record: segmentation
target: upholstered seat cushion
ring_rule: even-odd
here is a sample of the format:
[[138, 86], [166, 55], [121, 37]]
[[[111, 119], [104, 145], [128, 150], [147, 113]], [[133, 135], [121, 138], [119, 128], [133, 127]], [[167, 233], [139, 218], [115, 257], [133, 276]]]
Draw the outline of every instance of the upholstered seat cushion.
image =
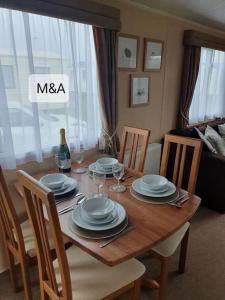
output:
[[[145, 270], [144, 265], [135, 259], [131, 259], [114, 267], [110, 267], [102, 263], [82, 250], [77, 247], [73, 246], [66, 251], [69, 267], [72, 286], [72, 291], [73, 299], [78, 300], [99, 300], [108, 295], [127, 285], [133, 281], [139, 278], [144, 274]], [[58, 263], [58, 259], [53, 262], [55, 270], [56, 278], [60, 290], [61, 288], [61, 278]]]
[[189, 221], [188, 223], [187, 221], [184, 225], [173, 234], [166, 239], [161, 242], [151, 249], [154, 251], [164, 257], [168, 257], [172, 255], [176, 250], [183, 238], [190, 225]]
[[[24, 240], [26, 253], [31, 257], [33, 257], [37, 255], [35, 240], [33, 234], [31, 225], [29, 222], [29, 220], [26, 221], [20, 224], [21, 226], [23, 236]], [[50, 249], [54, 249], [54, 243], [50, 236], [49, 241]], [[68, 240], [66, 237], [63, 240], [65, 245], [68, 241]]]

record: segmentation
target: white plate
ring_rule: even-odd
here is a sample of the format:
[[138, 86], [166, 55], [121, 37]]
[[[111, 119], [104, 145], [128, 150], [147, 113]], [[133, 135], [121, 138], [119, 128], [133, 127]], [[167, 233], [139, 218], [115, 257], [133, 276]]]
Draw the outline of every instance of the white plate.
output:
[[125, 220], [126, 216], [126, 212], [122, 205], [118, 204], [120, 203], [115, 203], [115, 209], [117, 210], [118, 218], [115, 218], [112, 222], [108, 224], [96, 225], [89, 224], [82, 219], [81, 214], [81, 208], [79, 204], [73, 211], [72, 214], [72, 219], [75, 224], [80, 227], [87, 230], [98, 231], [103, 231], [111, 229], [119, 225]]
[[143, 189], [141, 183], [141, 179], [136, 179], [132, 184], [132, 189], [133, 187], [134, 191], [142, 195], [146, 196], [159, 198], [160, 197], [166, 197], [171, 195], [176, 192], [176, 187], [172, 182], [168, 182], [168, 190], [164, 192], [159, 192], [161, 193], [154, 191], [147, 191]]
[[180, 197], [180, 193], [178, 192], [176, 192], [173, 196], [164, 198], [158, 198], [148, 197], [140, 194], [136, 192], [131, 188], [130, 189], [130, 194], [135, 198], [138, 200], [151, 204], [165, 204], [169, 203], [174, 202]]
[[83, 229], [78, 226], [74, 224], [71, 218], [69, 218], [69, 223], [68, 225], [70, 230], [75, 234], [83, 238], [95, 240], [100, 240], [112, 237], [118, 234], [124, 230], [127, 227], [128, 223], [128, 217], [126, 217], [124, 221], [118, 226], [117, 227], [110, 230], [104, 231], [97, 231], [99, 232], [94, 231], [90, 231]]
[[99, 169], [97, 164], [96, 162], [91, 164], [90, 163], [89, 168], [88, 166], [90, 172], [95, 172], [101, 174], [111, 175], [113, 174], [112, 170], [108, 171], [101, 169]]
[[91, 224], [92, 225], [100, 225], [100, 226], [104, 224], [107, 224], [111, 222], [117, 218], [118, 218], [117, 212], [118, 211], [114, 209], [112, 213], [107, 216], [106, 218], [102, 219], [96, 219], [90, 218], [81, 212], [81, 216], [83, 220], [87, 223]]
[[54, 195], [57, 196], [61, 196], [65, 194], [69, 193], [76, 189], [78, 185], [78, 183], [75, 179], [71, 178], [68, 177], [68, 181], [67, 179], [66, 184], [68, 184], [68, 186], [62, 191], [58, 191], [54, 192]]

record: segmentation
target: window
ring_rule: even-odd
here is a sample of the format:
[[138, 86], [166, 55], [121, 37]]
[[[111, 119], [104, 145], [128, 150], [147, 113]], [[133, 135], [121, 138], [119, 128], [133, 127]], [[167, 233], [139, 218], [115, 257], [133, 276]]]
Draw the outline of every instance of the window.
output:
[[15, 87], [15, 82], [14, 77], [13, 66], [11, 65], [3, 65], [1, 66], [2, 70], [3, 77], [5, 88], [8, 89], [14, 89]]
[[189, 123], [193, 124], [201, 122], [218, 117], [225, 117], [225, 87], [224, 83], [225, 73], [225, 52], [215, 50], [206, 48], [201, 48], [201, 54], [199, 72], [194, 93], [191, 105], [189, 112]]
[[[95, 147], [98, 141], [101, 129], [96, 59], [93, 35], [91, 26], [78, 23], [1, 8], [0, 13], [0, 32], [1, 36], [0, 45], [0, 61], [2, 68], [0, 68], [0, 92], [1, 96], [0, 107], [0, 164], [6, 167], [15, 167], [17, 163], [33, 160], [42, 161], [43, 157], [52, 155], [59, 143], [59, 128], [65, 128], [67, 141], [72, 151], [79, 150], [81, 143], [86, 150]], [[70, 78], [70, 95], [68, 103], [47, 103], [31, 104], [28, 99], [28, 78], [31, 73], [45, 74], [50, 72], [54, 74], [67, 74]], [[15, 88], [13, 93], [8, 89], [14, 84]], [[18, 84], [15, 87], [14, 78]]]

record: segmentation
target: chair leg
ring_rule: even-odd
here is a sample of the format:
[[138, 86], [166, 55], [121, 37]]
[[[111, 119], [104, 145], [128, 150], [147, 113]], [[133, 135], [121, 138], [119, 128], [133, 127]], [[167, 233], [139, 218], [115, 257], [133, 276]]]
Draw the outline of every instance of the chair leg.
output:
[[179, 267], [178, 271], [181, 275], [182, 274], [185, 272], [186, 261], [187, 253], [188, 244], [189, 232], [189, 227], [185, 234], [181, 242], [180, 254], [179, 261]]
[[17, 282], [16, 275], [16, 271], [15, 260], [13, 255], [7, 248], [7, 253], [9, 264], [9, 269], [10, 277], [13, 289], [13, 290], [15, 293], [19, 291], [18, 287], [16, 283]]
[[25, 298], [27, 300], [32, 300], [31, 285], [27, 263], [26, 258], [23, 258], [21, 261], [20, 265], [21, 269], [23, 283]]
[[165, 300], [166, 294], [166, 288], [168, 276], [168, 272], [169, 268], [170, 257], [161, 257], [161, 269], [159, 279], [159, 285], [160, 283], [159, 291], [159, 295], [158, 300]]
[[41, 297], [41, 300], [49, 300], [49, 297], [48, 296], [42, 288], [40, 293]]
[[140, 298], [140, 293], [142, 278], [139, 279], [134, 282], [134, 287], [131, 289], [129, 297], [129, 300], [139, 300]]

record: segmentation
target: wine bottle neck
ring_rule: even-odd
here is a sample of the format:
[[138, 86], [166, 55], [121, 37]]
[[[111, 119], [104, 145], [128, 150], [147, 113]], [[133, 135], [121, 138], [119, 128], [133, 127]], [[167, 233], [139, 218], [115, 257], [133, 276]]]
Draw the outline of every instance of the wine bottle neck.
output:
[[65, 136], [61, 136], [60, 144], [65, 145], [66, 143], [66, 141]]

